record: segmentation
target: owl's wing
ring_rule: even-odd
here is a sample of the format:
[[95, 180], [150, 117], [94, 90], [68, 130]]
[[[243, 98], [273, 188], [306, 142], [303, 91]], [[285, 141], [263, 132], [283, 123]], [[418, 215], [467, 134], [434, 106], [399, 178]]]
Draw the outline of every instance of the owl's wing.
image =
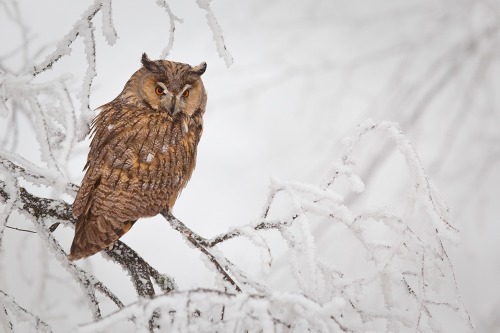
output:
[[137, 195], [136, 191], [126, 189], [130, 185], [134, 186], [132, 180], [134, 153], [132, 148], [136, 139], [144, 132], [144, 126], [138, 122], [137, 126], [129, 126], [114, 131], [110, 130], [104, 131], [100, 128], [96, 129], [86, 166], [86, 172], [82, 184], [73, 204], [73, 215], [77, 219], [74, 238], [69, 258], [74, 260], [89, 256], [109, 246], [129, 230], [138, 218], [148, 215], [148, 196]]
[[112, 102], [101, 107], [101, 111], [92, 123], [92, 143], [91, 141], [87, 162], [84, 168], [86, 172], [77, 195], [73, 204], [73, 214], [75, 218], [88, 214], [89, 210], [93, 205], [95, 194], [99, 193], [99, 189], [103, 190], [108, 187], [116, 188], [118, 184], [113, 184], [107, 180], [112, 176], [117, 175], [114, 171], [120, 171], [131, 166], [131, 150], [127, 149], [134, 143], [148, 124], [142, 117], [138, 117], [132, 110], [127, 110], [118, 103]]

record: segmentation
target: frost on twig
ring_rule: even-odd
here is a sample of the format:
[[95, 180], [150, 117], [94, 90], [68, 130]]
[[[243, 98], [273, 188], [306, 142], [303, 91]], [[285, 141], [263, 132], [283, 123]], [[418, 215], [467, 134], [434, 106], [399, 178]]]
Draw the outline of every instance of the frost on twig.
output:
[[213, 38], [214, 39], [219, 57], [224, 59], [226, 66], [229, 67], [233, 64], [233, 59], [225, 44], [222, 32], [222, 29], [219, 24], [210, 6], [211, 0], [196, 0], [197, 4], [198, 4], [199, 8], [205, 11], [208, 24], [212, 30]]
[[169, 54], [173, 46], [175, 33], [175, 24], [176, 22], [183, 23], [183, 20], [174, 15], [168, 4], [165, 0], [157, 0], [157, 5], [165, 9], [166, 12], [169, 18], [169, 33], [168, 42], [166, 46], [161, 53], [160, 57], [161, 59], [165, 59]]
[[191, 230], [187, 228], [184, 224], [168, 212], [162, 212], [162, 215], [168, 220], [172, 227], [176, 230], [182, 235], [205, 255], [214, 266], [216, 271], [218, 272], [224, 281], [236, 291], [238, 292], [242, 291], [238, 284], [236, 283], [224, 267], [222, 267], [226, 265], [221, 264], [210, 250], [206, 246], [202, 240], [202, 242], [198, 241], [204, 239], [198, 235]]
[[30, 328], [37, 332], [42, 332], [51, 333], [52, 331], [49, 325], [31, 312], [17, 304], [14, 299], [3, 291], [0, 289], [0, 327], [3, 327], [4, 332], [20, 332], [21, 327], [21, 323], [27, 323]]
[[[135, 317], [135, 330], [141, 332], [147, 332], [148, 327], [148, 319], [159, 309], [161, 315], [158, 321], [162, 331], [189, 332], [257, 332], [261, 331], [268, 332], [302, 332], [310, 330], [320, 332], [352, 332], [339, 323], [340, 312], [344, 304], [340, 299], [323, 305], [317, 303], [302, 295], [277, 292], [267, 296], [244, 293], [230, 293], [212, 289], [197, 289], [188, 291], [176, 292], [149, 300], [143, 300], [129, 306], [96, 322], [79, 327], [74, 333], [96, 332], [125, 322]], [[219, 315], [224, 307], [224, 316]]]
[[96, 0], [82, 15], [81, 19], [75, 23], [73, 27], [57, 45], [54, 51], [46, 56], [44, 61], [34, 66], [31, 75], [36, 76], [50, 68], [61, 58], [71, 53], [71, 46], [79, 36], [82, 36], [85, 47], [85, 52], [88, 65], [80, 94], [81, 105], [80, 112], [80, 125], [77, 132], [78, 137], [81, 141], [89, 132], [90, 128], [90, 124], [94, 116], [94, 114], [90, 107], [89, 99], [92, 82], [96, 74], [96, 56], [93, 19], [96, 14], [104, 7], [103, 21], [104, 25], [103, 30], [105, 36], [108, 42], [112, 44], [116, 39], [116, 33], [112, 25], [111, 12], [111, 5], [109, 1], [104, 1], [104, 6], [102, 0]]
[[113, 23], [112, 12], [112, 0], [102, 0], [102, 24], [103, 34], [107, 42], [111, 46], [115, 44], [118, 37], [116, 30]]
[[6, 120], [13, 122], [12, 126], [7, 127], [7, 131], [3, 135], [2, 142], [4, 150], [10, 141], [14, 149], [18, 140], [19, 132], [15, 129], [19, 126], [15, 121], [20, 114], [24, 114], [31, 124], [35, 134], [40, 150], [42, 161], [46, 163], [49, 169], [56, 172], [61, 176], [63, 166], [68, 162], [69, 151], [73, 148], [75, 141], [74, 131], [75, 127], [74, 115], [71, 99], [67, 94], [66, 86], [68, 77], [63, 77], [42, 83], [34, 84], [29, 76], [18, 76], [0, 73], [0, 98], [6, 98], [10, 105], [16, 106], [16, 110], [19, 114], [13, 114]]

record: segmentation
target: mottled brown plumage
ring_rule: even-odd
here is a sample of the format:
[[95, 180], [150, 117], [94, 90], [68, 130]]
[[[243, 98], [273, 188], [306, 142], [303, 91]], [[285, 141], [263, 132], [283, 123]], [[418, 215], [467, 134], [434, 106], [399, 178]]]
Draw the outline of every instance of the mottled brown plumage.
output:
[[180, 192], [189, 180], [195, 166], [197, 146], [202, 132], [202, 119], [205, 109], [207, 96], [200, 77], [206, 69], [205, 62], [195, 67], [165, 60], [151, 61], [143, 53], [142, 61], [143, 67], [133, 74], [118, 97], [101, 107], [99, 115], [95, 118], [92, 127], [93, 138], [91, 144], [82, 184], [73, 204], [73, 214], [76, 219], [75, 235], [71, 248], [69, 259], [74, 260], [90, 256], [111, 245], [131, 228], [137, 219], [156, 215], [163, 210], [171, 210]]

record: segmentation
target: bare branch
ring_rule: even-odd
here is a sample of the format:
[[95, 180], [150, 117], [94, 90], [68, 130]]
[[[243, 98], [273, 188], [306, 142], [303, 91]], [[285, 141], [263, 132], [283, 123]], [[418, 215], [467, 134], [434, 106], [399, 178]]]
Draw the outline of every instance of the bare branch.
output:
[[18, 228], [10, 226], [7, 225], [6, 228], [22, 232], [24, 232], [36, 234], [36, 231], [29, 230], [20, 228]]

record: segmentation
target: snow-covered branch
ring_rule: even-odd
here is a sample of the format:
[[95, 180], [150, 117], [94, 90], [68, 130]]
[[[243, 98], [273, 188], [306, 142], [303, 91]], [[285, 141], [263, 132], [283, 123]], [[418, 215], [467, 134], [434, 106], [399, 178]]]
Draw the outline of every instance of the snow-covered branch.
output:
[[207, 22], [212, 31], [213, 37], [219, 57], [224, 59], [226, 66], [229, 67], [233, 64], [233, 59], [225, 44], [222, 32], [222, 29], [217, 20], [214, 14], [210, 5], [211, 0], [195, 0], [200, 9], [204, 10], [206, 13]]
[[[271, 331], [284, 332], [288, 331], [349, 332], [353, 332], [340, 323], [342, 309], [345, 305], [341, 299], [336, 299], [324, 305], [319, 304], [304, 296], [293, 294], [276, 292], [268, 296], [244, 293], [230, 293], [212, 289], [194, 289], [196, 290], [174, 292], [148, 300], [142, 300], [127, 307], [96, 322], [79, 327], [74, 333], [94, 332], [107, 329], [135, 318], [134, 327], [137, 332], [149, 332], [149, 320], [158, 309], [163, 315], [158, 319], [162, 331], [191, 332], [210, 332], [214, 331], [225, 332], [238, 332]], [[296, 318], [302, 319], [297, 322]]]
[[23, 327], [21, 323], [26, 323], [37, 332], [53, 333], [50, 326], [42, 320], [40, 318], [21, 306], [10, 296], [0, 289], [0, 323], [3, 327], [5, 332], [19, 332], [21, 328], [19, 327]]
[[168, 42], [166, 46], [163, 50], [160, 56], [161, 59], [165, 59], [169, 54], [173, 46], [175, 33], [175, 26], [176, 22], [183, 23], [183, 20], [174, 15], [174, 14], [170, 8], [166, 0], [157, 0], [157, 5], [163, 8], [164, 8], [169, 18], [169, 33]]

